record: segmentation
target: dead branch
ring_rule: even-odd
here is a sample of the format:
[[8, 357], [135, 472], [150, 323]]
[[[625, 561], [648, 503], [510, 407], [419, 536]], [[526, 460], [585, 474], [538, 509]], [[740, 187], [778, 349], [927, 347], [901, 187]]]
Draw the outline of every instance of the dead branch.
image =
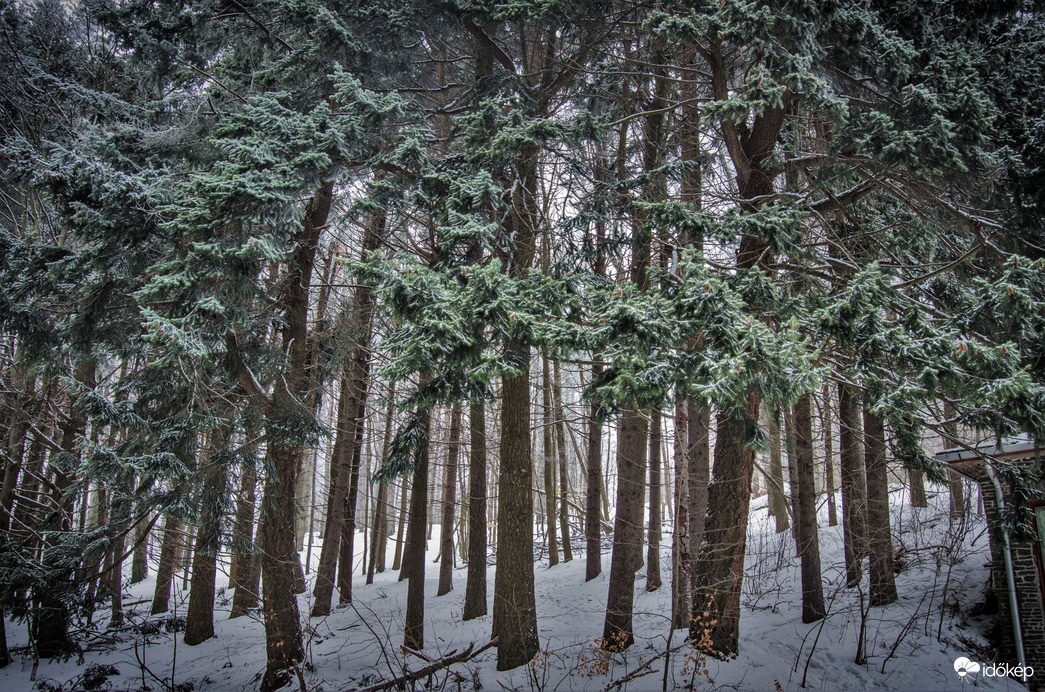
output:
[[474, 642], [461, 652], [452, 652], [442, 658], [433, 661], [427, 666], [416, 671], [408, 673], [397, 678], [363, 688], [350, 688], [344, 692], [376, 692], [402, 686], [406, 684], [428, 676], [451, 665], [472, 659], [498, 643], [499, 638], [495, 637], [490, 641], [476, 650]]

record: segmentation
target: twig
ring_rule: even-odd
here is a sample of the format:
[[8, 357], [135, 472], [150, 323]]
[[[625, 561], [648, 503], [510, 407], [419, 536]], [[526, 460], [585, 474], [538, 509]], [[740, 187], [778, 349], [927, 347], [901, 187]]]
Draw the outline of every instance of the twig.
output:
[[417, 671], [378, 684], [363, 688], [348, 688], [347, 692], [377, 692], [404, 685], [430, 675], [451, 665], [472, 659], [498, 643], [498, 638], [494, 637], [491, 641], [476, 650], [473, 642], [465, 650], [459, 653], [454, 653], [433, 662], [429, 665]]

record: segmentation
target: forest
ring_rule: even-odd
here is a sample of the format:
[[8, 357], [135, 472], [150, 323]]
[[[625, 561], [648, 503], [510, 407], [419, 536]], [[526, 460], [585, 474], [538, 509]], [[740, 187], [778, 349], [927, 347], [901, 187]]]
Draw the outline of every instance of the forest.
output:
[[[0, 689], [522, 689], [645, 689], [712, 688], [708, 667], [759, 655], [743, 632], [756, 617], [781, 616], [807, 671], [826, 623], [853, 616], [843, 657], [884, 674], [914, 629], [939, 648], [948, 614], [976, 602], [949, 581], [985, 521], [976, 486], [933, 458], [933, 452], [1045, 430], [1045, 7], [1022, 0], [0, 0], [0, 667]], [[217, 684], [175, 660], [240, 637], [257, 653], [245, 675]], [[543, 600], [551, 578], [565, 602], [597, 602], [568, 623], [587, 644], [580, 663], [563, 663]], [[934, 594], [890, 644], [870, 645], [864, 623], [923, 595], [904, 576], [924, 567]], [[1007, 537], [1033, 534], [1034, 469], [997, 463], [1000, 478], [1021, 499], [1000, 517]], [[794, 582], [773, 605], [752, 604], [751, 589], [767, 576], [763, 540], [773, 542]], [[376, 641], [375, 655], [322, 668], [315, 647], [333, 635]], [[910, 532], [931, 521], [942, 537], [912, 551]], [[136, 664], [113, 667], [91, 662], [117, 649]]]

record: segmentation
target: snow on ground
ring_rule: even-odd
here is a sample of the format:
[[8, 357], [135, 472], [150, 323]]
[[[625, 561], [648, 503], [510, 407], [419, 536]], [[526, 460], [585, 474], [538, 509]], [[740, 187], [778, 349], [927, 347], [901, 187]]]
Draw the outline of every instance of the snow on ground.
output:
[[[670, 657], [666, 688], [762, 690], [810, 688], [820, 690], [1024, 690], [1017, 681], [978, 674], [959, 679], [952, 664], [960, 656], [988, 662], [987, 632], [994, 622], [969, 615], [987, 582], [989, 553], [983, 518], [973, 518], [956, 541], [948, 530], [946, 491], [934, 494], [927, 509], [913, 511], [897, 488], [892, 493], [894, 543], [907, 566], [896, 578], [900, 601], [884, 608], [861, 609], [859, 592], [845, 589], [841, 527], [827, 527], [826, 502], [821, 505], [820, 540], [828, 617], [820, 623], [802, 625], [798, 563], [789, 533], [775, 534], [762, 497], [753, 502], [746, 564], [739, 658], [727, 662], [697, 656], [684, 648]], [[670, 635], [670, 535], [664, 535], [662, 559], [664, 586], [652, 594], [645, 591], [645, 567], [636, 576], [636, 643], [627, 653], [606, 658], [594, 644], [602, 632], [609, 566], [608, 550], [603, 554], [603, 575], [584, 584], [584, 554], [575, 541], [573, 562], [548, 568], [546, 557], [535, 566], [541, 652], [532, 665], [505, 672], [496, 671], [496, 652], [491, 649], [472, 661], [454, 665], [447, 689], [579, 690], [602, 689], [668, 648], [682, 643], [682, 630]], [[48, 682], [67, 690], [82, 688], [77, 678], [88, 664], [112, 664], [120, 671], [108, 680], [111, 690], [173, 689], [218, 690], [256, 690], [265, 664], [264, 628], [259, 616], [228, 621], [229, 602], [219, 595], [215, 639], [191, 648], [161, 626], [145, 637], [139, 632], [105, 633], [108, 614], [98, 611], [95, 631], [87, 637], [83, 660], [41, 661], [34, 670], [24, 625], [8, 623], [9, 642], [20, 656], [0, 674], [0, 692], [20, 692]], [[368, 586], [355, 577], [353, 605], [305, 623], [308, 664], [303, 676], [310, 690], [343, 690], [372, 683], [424, 665], [416, 658], [405, 661], [400, 651], [407, 584], [389, 569]], [[465, 580], [464, 566], [454, 571], [454, 592], [435, 598], [438, 567], [432, 563], [439, 545], [437, 528], [429, 546], [426, 587], [425, 652], [434, 658], [490, 638], [490, 616], [465, 623], [460, 620]], [[150, 579], [127, 590], [130, 623], [162, 623], [164, 616], [147, 617], [154, 582]], [[654, 673], [631, 680], [622, 690], [660, 690], [666, 681], [662, 657], [648, 668]], [[174, 615], [184, 615], [187, 599], [177, 578]], [[863, 619], [866, 663], [854, 663]], [[494, 567], [488, 571], [488, 597], [492, 599]], [[308, 612], [309, 594], [300, 596], [301, 613]], [[958, 559], [950, 569], [945, 548]], [[445, 670], [434, 681], [444, 685]]]

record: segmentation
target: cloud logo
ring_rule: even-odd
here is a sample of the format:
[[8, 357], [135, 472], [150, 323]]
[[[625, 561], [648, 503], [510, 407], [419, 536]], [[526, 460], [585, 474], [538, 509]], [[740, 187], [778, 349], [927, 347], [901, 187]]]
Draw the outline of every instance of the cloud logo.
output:
[[965, 657], [958, 657], [954, 663], [954, 668], [958, 675], [963, 678], [970, 673], [975, 673], [979, 672], [981, 668], [980, 664]]

